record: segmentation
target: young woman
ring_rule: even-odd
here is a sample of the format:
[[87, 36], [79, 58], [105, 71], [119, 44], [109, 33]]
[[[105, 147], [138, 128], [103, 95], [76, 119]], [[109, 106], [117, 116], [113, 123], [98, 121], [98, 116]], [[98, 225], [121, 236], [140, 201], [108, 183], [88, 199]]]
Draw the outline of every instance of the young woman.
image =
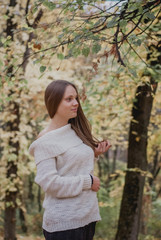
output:
[[35, 180], [35, 182], [41, 186], [45, 193], [45, 198], [43, 204], [44, 209], [45, 209], [43, 217], [43, 232], [46, 240], [92, 240], [94, 235], [96, 222], [100, 220], [97, 196], [96, 194], [100, 187], [100, 182], [99, 178], [93, 175], [94, 159], [109, 149], [110, 145], [108, 141], [98, 142], [93, 138], [89, 124], [82, 110], [79, 99], [77, 90], [74, 84], [63, 80], [58, 80], [50, 83], [46, 89], [45, 94], [45, 104], [49, 115], [51, 119], [49, 125], [39, 135], [37, 139], [30, 145], [29, 152], [34, 156], [37, 168], [37, 174]]

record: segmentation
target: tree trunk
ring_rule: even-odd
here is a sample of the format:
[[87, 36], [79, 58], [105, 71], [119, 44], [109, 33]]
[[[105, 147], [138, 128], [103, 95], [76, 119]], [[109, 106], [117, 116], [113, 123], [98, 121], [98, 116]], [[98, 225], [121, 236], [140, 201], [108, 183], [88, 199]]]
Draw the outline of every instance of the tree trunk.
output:
[[[12, 150], [12, 157], [14, 154], [14, 160], [12, 161], [8, 161], [7, 166], [7, 177], [9, 181], [10, 182], [14, 182], [15, 179], [18, 178], [17, 173], [17, 164], [19, 152], [19, 140], [15, 141], [16, 136], [19, 131], [20, 117], [20, 107], [18, 103], [17, 103], [13, 100], [11, 100], [8, 105], [8, 110], [11, 114], [15, 115], [14, 121], [10, 121], [5, 124], [6, 131], [14, 133], [14, 137], [10, 138], [9, 143], [9, 154]], [[18, 185], [14, 185], [14, 190], [8, 189], [7, 189], [5, 198], [4, 227], [4, 239], [7, 240], [16, 240], [16, 211], [17, 207], [16, 205], [16, 201], [18, 190]], [[10, 0], [9, 6], [10, 8], [6, 13], [8, 17], [6, 30], [5, 30], [7, 37], [10, 36], [12, 41], [14, 41], [14, 31], [17, 27], [17, 25], [14, 21], [14, 13], [12, 13], [12, 7], [14, 8], [17, 4], [16, 0]], [[28, 47], [28, 43], [33, 39], [34, 35], [30, 32], [29, 39], [27, 45], [26, 50], [24, 53], [22, 67], [24, 73], [25, 71], [28, 61], [30, 50]], [[34, 28], [36, 28], [44, 12], [40, 9], [32, 25], [30, 25]], [[13, 77], [13, 67], [14, 66], [10, 65], [7, 72], [8, 76]], [[28, 0], [26, 4], [26, 16], [29, 8], [30, 0]], [[22, 219], [23, 217], [23, 225], [25, 226], [25, 218], [20, 209], [21, 217]], [[14, 90], [13, 88], [10, 92], [10, 96], [14, 95]], [[13, 109], [10, 109], [10, 106], [14, 106]], [[10, 58], [6, 60], [10, 63]], [[26, 231], [26, 227], [24, 227], [25, 229], [24, 230]], [[20, 92], [19, 95], [20, 97]], [[11, 12], [10, 11], [11, 8]]]
[[[9, 144], [10, 151], [12, 151], [12, 156], [16, 156], [14, 159], [7, 162], [7, 179], [12, 182], [17, 178], [17, 161], [19, 149], [19, 143], [18, 141], [14, 141], [14, 138], [15, 136], [16, 138], [16, 132], [19, 131], [19, 125], [20, 119], [19, 110], [19, 106], [18, 104], [14, 102], [10, 102], [8, 106], [8, 107], [11, 112], [11, 114], [16, 115], [15, 119], [6, 123], [5, 127], [8, 132], [14, 132], [14, 137], [12, 137], [10, 137]], [[17, 190], [18, 190], [16, 186], [14, 186], [15, 188], [14, 190], [8, 189], [6, 190], [5, 201], [4, 223], [4, 239], [7, 240], [16, 240], [16, 202]], [[11, 38], [13, 42], [13, 30], [15, 30], [17, 26], [17, 24], [13, 22], [14, 15], [10, 13], [8, 9], [6, 15], [8, 16], [7, 23], [6, 31], [6, 35], [11, 37]], [[16, 4], [16, 0], [10, 0], [9, 7], [15, 7], [17, 3]], [[13, 68], [11, 65], [8, 69], [8, 74], [10, 74], [10, 76], [13, 76], [12, 71], [13, 73]], [[11, 111], [10, 109], [10, 105], [13, 105], [13, 109]], [[13, 93], [13, 91], [10, 91], [10, 97]], [[8, 59], [8, 62], [10, 62], [10, 59]]]
[[21, 228], [23, 232], [23, 233], [27, 233], [27, 227], [25, 219], [25, 216], [23, 211], [20, 207], [19, 212], [19, 216], [21, 224]]
[[101, 178], [102, 176], [102, 171], [101, 162], [99, 161], [97, 162], [98, 170], [98, 177]]
[[114, 173], [116, 169], [116, 160], [118, 149], [118, 145], [116, 145], [116, 147], [114, 151], [113, 158], [112, 169], [112, 173]]
[[39, 185], [38, 189], [38, 193], [37, 197], [38, 207], [39, 212], [41, 212], [42, 208], [41, 201], [41, 189]]
[[[17, 209], [16, 203], [16, 199], [18, 191], [18, 189], [16, 185], [13, 187], [15, 188], [14, 190], [9, 188], [10, 189], [6, 190], [5, 202], [4, 225], [4, 239], [7, 240], [16, 240], [16, 207]], [[10, 182], [14, 182], [18, 176], [17, 175], [17, 163], [19, 148], [19, 142], [14, 142], [14, 137], [10, 138], [9, 145], [11, 149], [15, 149], [12, 153], [13, 155], [17, 157], [12, 161], [8, 161], [7, 164], [7, 180], [8, 178]], [[20, 120], [19, 109], [19, 105], [16, 103], [14, 103], [14, 110], [13, 108], [14, 113], [16, 116], [15, 120], [12, 122], [8, 122], [6, 126], [6, 131], [15, 132], [19, 131], [19, 124]]]
[[30, 174], [28, 180], [29, 181], [28, 186], [29, 189], [28, 194], [28, 200], [29, 198], [32, 203], [34, 200], [33, 188], [33, 184], [34, 180], [33, 174]]
[[[133, 118], [131, 121], [129, 135], [128, 160], [128, 170], [125, 179], [125, 183], [122, 200], [118, 225], [118, 229], [115, 240], [137, 240], [139, 232], [140, 224], [140, 220], [142, 201], [145, 177], [142, 173], [147, 170], [147, 149], [148, 127], [152, 109], [153, 99], [153, 95], [155, 94], [157, 87], [157, 83], [151, 76], [150, 80], [151, 80], [150, 84], [145, 83], [138, 87], [136, 92], [135, 99], [136, 101], [133, 106], [132, 113]], [[154, 46], [158, 54], [161, 50], [160, 42], [155, 46], [153, 45], [149, 47], [149, 53], [146, 60], [149, 60], [154, 51]], [[161, 63], [161, 56], [159, 55], [154, 62], [153, 57], [150, 62], [151, 66], [155, 66]]]
[[[138, 86], [135, 97], [136, 101], [133, 106], [132, 113], [133, 118], [131, 122], [129, 136], [128, 159], [128, 169], [125, 179], [125, 184], [121, 206], [120, 215], [118, 226], [118, 230], [116, 236], [116, 240], [136, 240], [138, 237], [140, 225], [140, 219], [142, 202], [143, 192], [145, 177], [141, 172], [147, 170], [147, 143], [148, 127], [152, 108], [153, 98], [153, 94], [155, 94], [157, 87], [157, 83], [151, 76], [151, 83]], [[149, 53], [146, 59], [150, 61], [151, 66], [158, 66], [161, 62], [161, 58], [160, 54], [155, 60], [149, 60], [154, 51], [154, 47], [159, 54], [161, 49], [160, 42], [158, 42], [157, 46], [153, 45], [149, 46]]]
[[131, 122], [129, 136], [128, 159], [128, 169], [125, 179], [125, 184], [121, 206], [120, 215], [118, 226], [118, 231], [116, 236], [116, 240], [137, 240], [139, 231], [140, 219], [143, 191], [145, 179], [145, 176], [142, 175], [142, 171], [147, 171], [147, 140], [148, 126], [152, 107], [153, 99], [151, 86], [145, 85], [137, 87], [136, 96], [136, 101], [133, 107], [132, 114], [133, 118]]

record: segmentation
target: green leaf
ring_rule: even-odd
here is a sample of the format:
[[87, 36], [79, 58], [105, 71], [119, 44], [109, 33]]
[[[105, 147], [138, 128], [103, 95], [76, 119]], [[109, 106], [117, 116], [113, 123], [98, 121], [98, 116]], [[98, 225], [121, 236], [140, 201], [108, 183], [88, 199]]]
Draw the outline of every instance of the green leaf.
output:
[[141, 39], [138, 39], [136, 42], [137, 47], [138, 46], [141, 46], [142, 42]]
[[107, 23], [107, 28], [111, 28], [115, 26], [116, 26], [116, 25], [118, 22], [118, 17], [114, 17], [112, 20]]
[[41, 74], [42, 73], [46, 70], [46, 66], [41, 66], [40, 69]]
[[129, 36], [129, 39], [134, 40], [138, 37], [134, 34], [133, 34]]
[[3, 63], [0, 59], [0, 69], [3, 65]]
[[142, 43], [141, 39], [135, 39], [132, 43], [136, 46], [141, 46]]
[[90, 51], [89, 47], [86, 47], [82, 49], [82, 54], [86, 57], [89, 55]]
[[76, 11], [75, 10], [75, 7], [71, 5], [73, 7], [69, 7], [69, 11], [72, 12]]
[[33, 14], [37, 12], [38, 8], [37, 6], [33, 8], [32, 12]]
[[112, 21], [108, 22], [107, 27], [108, 28], [114, 27], [116, 25], [116, 21], [115, 23], [112, 19]]
[[128, 69], [131, 74], [136, 78], [138, 77], [137, 74], [136, 70], [134, 69], [128, 68], [130, 69]]
[[63, 37], [64, 37], [64, 33], [63, 33], [59, 35], [58, 36], [58, 41], [61, 42]]
[[56, 5], [56, 4], [52, 2], [45, 1], [44, 0], [43, 5], [47, 7], [51, 10], [55, 9]]
[[76, 1], [80, 6], [82, 4], [82, 0], [78, 0]]
[[101, 45], [99, 44], [94, 44], [92, 48], [92, 53], [98, 53], [101, 49]]
[[76, 36], [73, 41], [75, 41], [73, 42], [79, 41], [82, 36], [80, 34]]
[[57, 56], [58, 59], [63, 60], [64, 59], [64, 55], [62, 53], [58, 53]]
[[3, 15], [3, 18], [6, 20], [10, 19], [9, 18], [9, 16], [7, 15]]
[[125, 20], [121, 20], [119, 23], [121, 28], [125, 27], [127, 25], [127, 21]]
[[80, 55], [81, 53], [80, 48], [74, 48], [72, 51], [73, 56], [76, 57]]
[[145, 16], [152, 20], [156, 19], [155, 18], [155, 16], [152, 12], [148, 12], [144, 15], [147, 15]]

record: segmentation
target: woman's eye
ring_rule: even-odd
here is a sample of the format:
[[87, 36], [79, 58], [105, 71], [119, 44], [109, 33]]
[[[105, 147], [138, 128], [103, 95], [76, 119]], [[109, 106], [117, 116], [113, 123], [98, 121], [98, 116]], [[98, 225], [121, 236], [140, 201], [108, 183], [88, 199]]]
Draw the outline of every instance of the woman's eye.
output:
[[72, 100], [72, 98], [68, 98], [65, 100], [70, 101]]

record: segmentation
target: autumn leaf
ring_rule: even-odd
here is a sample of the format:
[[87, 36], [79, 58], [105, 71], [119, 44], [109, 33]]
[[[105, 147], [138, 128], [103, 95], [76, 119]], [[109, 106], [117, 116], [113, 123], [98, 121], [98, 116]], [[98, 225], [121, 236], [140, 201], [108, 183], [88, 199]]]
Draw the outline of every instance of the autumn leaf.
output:
[[34, 43], [33, 46], [33, 48], [40, 50], [41, 48], [41, 43]]

